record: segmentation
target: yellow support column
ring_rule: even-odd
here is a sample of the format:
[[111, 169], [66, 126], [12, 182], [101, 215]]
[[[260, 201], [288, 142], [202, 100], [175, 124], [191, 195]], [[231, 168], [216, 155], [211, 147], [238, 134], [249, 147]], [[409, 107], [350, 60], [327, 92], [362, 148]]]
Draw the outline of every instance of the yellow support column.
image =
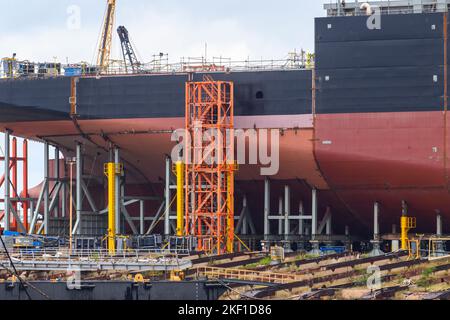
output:
[[115, 241], [116, 239], [115, 216], [115, 189], [116, 191], [115, 179], [116, 175], [121, 174], [122, 170], [122, 165], [117, 165], [117, 167], [115, 163], [106, 163], [105, 166], [105, 174], [108, 179], [108, 240], [108, 251], [110, 255], [115, 255], [116, 249], [116, 245]]
[[184, 204], [184, 164], [180, 161], [176, 163], [176, 167], [177, 189], [177, 236], [181, 236], [180, 237], [184, 235], [184, 215], [185, 211]]
[[401, 219], [401, 249], [404, 250], [408, 250], [408, 230], [407, 225], [408, 221], [408, 217], [404, 216], [402, 216]]
[[409, 250], [409, 240], [408, 233], [411, 229], [416, 228], [416, 219], [404, 215], [404, 216], [401, 217], [401, 249], [404, 250]]
[[[228, 213], [232, 212], [234, 212], [234, 171], [230, 171], [228, 174], [227, 179], [227, 190], [228, 188], [227, 203]], [[229, 253], [233, 253], [234, 251], [234, 225], [235, 221], [234, 220], [234, 216], [230, 214], [228, 214], [227, 223], [228, 236], [227, 239], [227, 252]]]

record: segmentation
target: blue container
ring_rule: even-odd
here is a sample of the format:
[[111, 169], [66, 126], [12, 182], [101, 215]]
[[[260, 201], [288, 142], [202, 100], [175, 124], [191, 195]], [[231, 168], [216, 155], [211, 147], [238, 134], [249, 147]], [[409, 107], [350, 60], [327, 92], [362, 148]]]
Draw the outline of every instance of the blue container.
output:
[[3, 231], [3, 235], [6, 236], [10, 236], [15, 237], [13, 236], [18, 236], [22, 235], [21, 233], [13, 231], [5, 231], [7, 230]]
[[321, 252], [326, 253], [338, 253], [336, 254], [344, 253], [346, 251], [346, 247], [340, 246], [328, 246], [326, 247], [321, 247], [320, 250]]
[[82, 72], [82, 70], [81, 68], [77, 68], [73, 67], [75, 68], [65, 68], [65, 76], [69, 76], [67, 77], [74, 76], [81, 76]]

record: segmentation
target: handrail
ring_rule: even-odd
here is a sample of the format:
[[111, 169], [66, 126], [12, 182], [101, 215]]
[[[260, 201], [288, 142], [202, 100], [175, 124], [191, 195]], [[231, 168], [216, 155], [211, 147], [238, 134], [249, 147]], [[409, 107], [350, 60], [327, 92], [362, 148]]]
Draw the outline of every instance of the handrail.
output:
[[283, 284], [305, 280], [305, 275], [300, 275], [289, 273], [277, 273], [265, 271], [256, 271], [241, 269], [226, 268], [212, 267], [198, 267], [197, 270], [197, 275], [201, 275], [212, 278], [223, 279], [234, 279], [241, 280]]

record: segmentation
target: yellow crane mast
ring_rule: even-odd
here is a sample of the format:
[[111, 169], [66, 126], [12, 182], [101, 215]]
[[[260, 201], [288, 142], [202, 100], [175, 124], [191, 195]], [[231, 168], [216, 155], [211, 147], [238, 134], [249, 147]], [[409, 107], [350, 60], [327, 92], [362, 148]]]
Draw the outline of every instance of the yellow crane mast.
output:
[[103, 24], [101, 37], [98, 51], [97, 64], [98, 68], [99, 68], [98, 72], [101, 74], [107, 73], [110, 59], [111, 48], [113, 31], [115, 16], [116, 0], [107, 0], [107, 8]]

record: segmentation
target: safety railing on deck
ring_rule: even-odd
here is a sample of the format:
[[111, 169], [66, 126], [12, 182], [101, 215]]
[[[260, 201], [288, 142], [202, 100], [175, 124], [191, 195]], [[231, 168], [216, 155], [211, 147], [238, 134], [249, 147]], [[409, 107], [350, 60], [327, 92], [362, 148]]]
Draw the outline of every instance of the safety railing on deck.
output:
[[367, 8], [361, 9], [361, 5], [368, 3], [373, 9], [376, 5], [381, 10], [381, 14], [386, 15], [403, 14], [424, 13], [447, 12], [449, 8], [450, 2], [449, 0], [440, 1], [438, 0], [395, 0], [373, 1], [360, 1], [356, 2], [348, 0], [342, 4], [342, 0], [330, 0], [329, 3], [325, 3], [324, 7], [327, 12], [327, 16], [331, 17], [338, 16], [360, 16], [367, 15]]
[[[12, 72], [0, 67], [0, 78], [13, 79], [32, 79], [79, 76], [80, 77], [93, 77], [135, 75], [149, 75], [172, 74], [225, 72], [264, 71], [293, 70], [310, 69], [314, 67], [314, 54], [303, 52], [292, 52], [286, 59], [272, 59], [250, 60], [235, 61], [230, 59], [219, 57], [215, 57], [210, 60], [203, 58], [182, 58], [180, 62], [174, 63], [170, 63], [165, 60], [159, 63], [151, 62], [142, 64], [140, 69], [133, 71], [129, 68], [127, 69], [123, 63], [116, 60], [112, 62], [108, 68], [106, 73], [98, 75], [98, 67], [84, 64], [74, 65], [62, 65], [58, 71], [54, 70], [47, 70], [43, 73], [39, 72], [43, 70], [36, 67], [25, 69], [33, 71], [28, 72], [21, 68], [15, 68]], [[13, 60], [14, 66], [20, 66], [23, 62]], [[27, 62], [28, 65], [36, 65], [33, 63]]]
[[[16, 259], [25, 260], [34, 260], [38, 259], [55, 260], [81, 260], [85, 259], [99, 261], [107, 261], [123, 259], [136, 260], [152, 257], [156, 258], [167, 257], [171, 258], [176, 257], [185, 257], [189, 255], [189, 251], [184, 249], [173, 250], [165, 249], [142, 249], [136, 250], [132, 249], [122, 250], [117, 250], [115, 255], [110, 255], [108, 250], [104, 249], [76, 249], [70, 250], [66, 248], [25, 249], [19, 248], [13, 248], [8, 250], [9, 254]], [[0, 257], [6, 259], [6, 252], [2, 249], [0, 252]]]
[[235, 269], [212, 267], [201, 267], [197, 269], [197, 276], [201, 276], [206, 277], [210, 279], [223, 279], [260, 282], [269, 283], [273, 283], [282, 284], [300, 281], [305, 279], [305, 276], [300, 275], [283, 273], [265, 272], [254, 271], [242, 269]]

